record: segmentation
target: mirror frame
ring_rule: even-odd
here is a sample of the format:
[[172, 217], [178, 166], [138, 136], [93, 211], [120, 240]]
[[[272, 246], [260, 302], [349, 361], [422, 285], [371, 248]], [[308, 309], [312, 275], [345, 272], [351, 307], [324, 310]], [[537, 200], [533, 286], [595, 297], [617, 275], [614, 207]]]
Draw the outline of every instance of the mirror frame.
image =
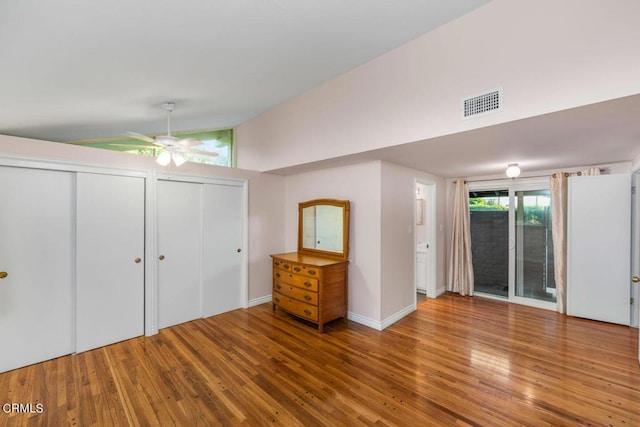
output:
[[[349, 229], [350, 207], [350, 200], [324, 199], [315, 199], [308, 201], [299, 203], [298, 216], [298, 254], [319, 255], [347, 261], [349, 253]], [[303, 235], [302, 231], [303, 223], [303, 209], [308, 207], [317, 206], [319, 205], [329, 205], [339, 207], [343, 209], [343, 247], [342, 252], [334, 252], [311, 248], [303, 248]]]

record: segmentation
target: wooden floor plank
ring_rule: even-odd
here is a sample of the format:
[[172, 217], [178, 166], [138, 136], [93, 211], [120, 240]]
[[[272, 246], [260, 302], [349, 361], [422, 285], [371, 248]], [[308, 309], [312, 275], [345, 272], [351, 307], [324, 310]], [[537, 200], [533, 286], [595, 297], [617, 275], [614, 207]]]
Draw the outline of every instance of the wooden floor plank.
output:
[[640, 366], [637, 359], [638, 329], [563, 316], [553, 312], [486, 299], [448, 295], [419, 302], [418, 310], [381, 332], [353, 322], [340, 320], [327, 324], [325, 334], [281, 311], [272, 312], [270, 303], [162, 329], [157, 336], [142, 337], [72, 356], [68, 356], [0, 374], [0, 403], [43, 404], [44, 413], [0, 412], [0, 426], [212, 426], [219, 425], [242, 426], [278, 425], [287, 426], [357, 426], [454, 425], [460, 426], [565, 425], [640, 426]]

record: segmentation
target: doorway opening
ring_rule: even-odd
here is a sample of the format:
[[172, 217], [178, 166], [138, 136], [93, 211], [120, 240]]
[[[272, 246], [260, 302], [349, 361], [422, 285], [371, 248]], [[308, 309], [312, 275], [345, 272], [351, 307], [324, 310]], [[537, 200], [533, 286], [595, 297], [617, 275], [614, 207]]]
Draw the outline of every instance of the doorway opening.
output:
[[416, 179], [415, 186], [416, 199], [415, 206], [414, 234], [415, 238], [415, 277], [416, 301], [426, 298], [437, 298], [436, 281], [436, 266], [435, 262], [436, 238], [436, 206], [435, 183]]

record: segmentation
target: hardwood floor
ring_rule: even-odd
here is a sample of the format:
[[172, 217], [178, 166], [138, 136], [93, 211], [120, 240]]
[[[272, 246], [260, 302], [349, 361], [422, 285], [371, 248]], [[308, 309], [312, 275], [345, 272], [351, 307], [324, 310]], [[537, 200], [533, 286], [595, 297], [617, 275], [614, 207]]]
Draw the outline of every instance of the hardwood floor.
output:
[[[418, 310], [381, 332], [342, 319], [328, 324], [324, 334], [280, 311], [272, 312], [271, 303], [163, 329], [157, 336], [137, 338], [74, 356], [69, 356], [0, 374], [0, 426], [109, 426], [316, 425], [487, 425], [601, 425], [640, 426], [640, 367], [637, 359], [638, 329], [562, 316], [552, 312], [492, 300], [445, 295], [437, 299], [420, 301]], [[10, 403], [31, 404], [33, 413], [6, 412]]]

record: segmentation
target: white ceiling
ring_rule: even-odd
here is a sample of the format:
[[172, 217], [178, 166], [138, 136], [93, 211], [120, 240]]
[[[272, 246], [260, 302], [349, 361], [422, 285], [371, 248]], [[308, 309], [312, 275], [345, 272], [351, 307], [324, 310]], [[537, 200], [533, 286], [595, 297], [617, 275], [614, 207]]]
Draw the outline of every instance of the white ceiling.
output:
[[[81, 0], [34, 1], [0, 0], [0, 133], [52, 141], [67, 141], [122, 136], [128, 131], [159, 134], [167, 129], [162, 103], [172, 99], [178, 105], [172, 119], [173, 130], [196, 130], [233, 127], [301, 93], [335, 77], [484, 4], [490, 0], [233, 0], [115, 0], [99, 3]], [[373, 159], [386, 160], [445, 177], [476, 176], [502, 173], [507, 163], [518, 162], [524, 171], [629, 161], [640, 153], [640, 95], [453, 135], [305, 165], [305, 169]], [[274, 171], [285, 174], [301, 170], [300, 166]]]
[[286, 0], [113, 0], [100, 2], [81, 0], [34, 1], [1, 0], [0, 8], [0, 133], [54, 141], [66, 141], [121, 136], [127, 132], [154, 133], [165, 131], [165, 113], [160, 104], [171, 99], [178, 104], [171, 123], [176, 130], [196, 130], [232, 127], [464, 14], [489, 0]]

